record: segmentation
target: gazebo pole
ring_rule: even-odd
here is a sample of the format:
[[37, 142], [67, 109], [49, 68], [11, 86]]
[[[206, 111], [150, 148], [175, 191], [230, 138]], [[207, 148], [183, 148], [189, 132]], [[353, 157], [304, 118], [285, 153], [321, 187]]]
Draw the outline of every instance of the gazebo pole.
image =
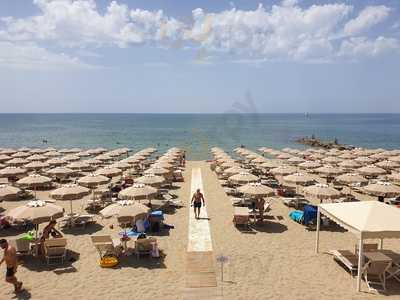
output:
[[381, 238], [380, 241], [380, 250], [384, 249], [383, 248], [383, 238]]
[[361, 232], [360, 234], [359, 247], [358, 252], [359, 250], [358, 256], [359, 254], [358, 261], [358, 267], [357, 284], [357, 291], [359, 292], [361, 288], [361, 281], [363, 265], [363, 237]]
[[318, 205], [317, 214], [317, 224], [316, 237], [315, 252], [318, 253], [319, 251], [319, 239], [320, 223], [320, 209]]

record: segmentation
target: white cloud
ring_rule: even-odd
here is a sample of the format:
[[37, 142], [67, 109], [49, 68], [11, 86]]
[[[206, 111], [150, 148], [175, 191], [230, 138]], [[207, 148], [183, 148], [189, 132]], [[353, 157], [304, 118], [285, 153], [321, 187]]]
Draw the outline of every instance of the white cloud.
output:
[[98, 68], [85, 63], [76, 57], [72, 57], [63, 53], [53, 53], [45, 49], [32, 44], [23, 43], [3, 42], [0, 41], [0, 67], [3, 67], [15, 69], [23, 69], [27, 70], [31, 69], [36, 70], [53, 70], [89, 69]]
[[[369, 31], [373, 26], [385, 20], [392, 10], [385, 6], [369, 6], [361, 10], [354, 19], [350, 19], [354, 12], [354, 6], [342, 3], [322, 4], [303, 7], [298, 0], [284, 0], [268, 9], [260, 5], [254, 10], [242, 10], [234, 7], [220, 12], [209, 13], [200, 7], [192, 11], [192, 21], [182, 22], [165, 14], [162, 10], [152, 11], [131, 8], [116, 1], [110, 2], [103, 12], [97, 6], [95, 0], [32, 0], [40, 11], [38, 15], [22, 18], [7, 17], [0, 19], [0, 41], [7, 42], [16, 47], [37, 47], [38, 51], [47, 51], [46, 56], [59, 55], [65, 59], [60, 61], [75, 60], [70, 55], [50, 53], [44, 45], [54, 45], [67, 49], [66, 53], [76, 53], [81, 57], [96, 57], [96, 47], [127, 47], [144, 44], [160, 47], [181, 48], [192, 47], [201, 49], [200, 58], [196, 57], [195, 61], [203, 61], [204, 52], [208, 62], [227, 53], [231, 54], [232, 59], [247, 61], [289, 60], [311, 62], [321, 62], [330, 61], [344, 57], [361, 55], [365, 57], [378, 55], [400, 48], [399, 41], [391, 37], [376, 37], [382, 34]], [[72, 52], [66, 48], [76, 48]]]
[[242, 53], [246, 53], [252, 56], [261, 56], [281, 58], [289, 58], [313, 56], [317, 50], [321, 53], [330, 52], [332, 47], [329, 37], [334, 34], [343, 20], [351, 11], [353, 7], [342, 4], [314, 6], [304, 9], [297, 6], [273, 6], [270, 12], [261, 5], [255, 10], [248, 11], [233, 9], [217, 13], [206, 13], [200, 8], [193, 11], [194, 25], [187, 37], [199, 42], [203, 46], [212, 49], [220, 49]]
[[380, 55], [394, 51], [398, 51], [400, 48], [400, 44], [398, 40], [393, 38], [386, 38], [381, 36], [373, 40], [368, 39], [365, 37], [354, 37], [343, 41], [339, 51], [338, 56], [355, 57], [371, 57]]
[[282, 0], [282, 6], [288, 6], [286, 7], [292, 6], [296, 6], [294, 5], [298, 4], [298, 0]]
[[381, 22], [388, 17], [391, 9], [383, 5], [378, 6], [369, 6], [363, 9], [356, 18], [353, 19], [346, 23], [344, 27], [344, 33], [348, 35], [354, 35], [362, 33], [366, 31], [375, 25]]
[[17, 40], [49, 40], [61, 43], [65, 46], [92, 46], [115, 45], [124, 48], [130, 44], [137, 44], [156, 41], [161, 43], [168, 42], [178, 39], [183, 32], [183, 24], [172, 18], [167, 18], [161, 10], [154, 12], [139, 9], [131, 10], [125, 5], [112, 1], [108, 6], [104, 14], [99, 13], [95, 0], [33, 0], [41, 11], [40, 15], [19, 19], [11, 17], [2, 19], [6, 26], [6, 30], [0, 31], [0, 39]]

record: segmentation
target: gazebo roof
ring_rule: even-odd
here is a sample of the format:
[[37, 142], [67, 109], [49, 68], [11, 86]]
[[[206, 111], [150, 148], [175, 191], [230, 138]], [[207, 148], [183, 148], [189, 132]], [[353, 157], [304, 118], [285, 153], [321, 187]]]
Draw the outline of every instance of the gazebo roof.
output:
[[341, 226], [363, 239], [374, 238], [400, 238], [400, 209], [377, 201], [366, 201], [364, 202], [351, 202], [327, 204], [320, 204], [319, 207], [321, 213], [328, 217]]

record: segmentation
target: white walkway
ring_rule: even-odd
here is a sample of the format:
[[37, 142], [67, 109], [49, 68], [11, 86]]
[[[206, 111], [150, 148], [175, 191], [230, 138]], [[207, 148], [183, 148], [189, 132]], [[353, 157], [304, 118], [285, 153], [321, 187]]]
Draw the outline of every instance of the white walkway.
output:
[[[199, 252], [212, 251], [212, 245], [209, 222], [206, 207], [201, 207], [200, 219], [195, 218], [194, 210], [192, 206], [188, 205], [189, 207], [189, 214], [188, 247], [187, 251], [192, 252], [194, 251]], [[204, 192], [201, 172], [200, 168], [192, 168], [191, 187], [191, 192], [189, 200], [190, 205], [191, 198], [197, 189], [200, 189], [203, 194], [206, 201], [208, 200]]]
[[[196, 220], [193, 207], [189, 206], [189, 211], [188, 246], [186, 256], [186, 284], [183, 293], [183, 300], [201, 300], [205, 299], [210, 300], [219, 300], [223, 298], [219, 296], [219, 291], [217, 287], [216, 272], [215, 273], [214, 257], [212, 249], [212, 243], [210, 231], [210, 227], [206, 207], [201, 208], [200, 218]], [[191, 195], [190, 193], [189, 204], [194, 193], [198, 188], [203, 193], [207, 204], [207, 198], [204, 193], [201, 170], [200, 168], [193, 168], [191, 180]]]

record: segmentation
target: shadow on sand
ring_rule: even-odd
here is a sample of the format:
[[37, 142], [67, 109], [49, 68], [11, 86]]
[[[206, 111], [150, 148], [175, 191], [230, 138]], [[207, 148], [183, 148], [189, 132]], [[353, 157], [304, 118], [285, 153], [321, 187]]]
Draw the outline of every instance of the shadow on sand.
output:
[[20, 292], [16, 293], [14, 293], [14, 294], [11, 298], [11, 299], [15, 299], [24, 300], [31, 299], [32, 296], [28, 289], [27, 289], [23, 287], [22, 286], [22, 290]]
[[104, 226], [98, 223], [93, 223], [95, 224], [89, 224], [88, 226], [84, 227], [77, 227], [67, 228], [63, 228], [62, 231], [63, 232], [67, 234], [75, 235], [79, 235], [92, 234], [102, 230]]
[[80, 254], [68, 249], [66, 258], [63, 263], [59, 262], [56, 264], [48, 265], [44, 258], [33, 257], [31, 256], [24, 257], [21, 261], [21, 265], [29, 270], [38, 272], [51, 271], [58, 275], [61, 275], [65, 273], [70, 273], [77, 272], [77, 269], [72, 264], [80, 259]]
[[123, 256], [119, 257], [119, 263], [116, 267], [117, 269], [120, 268], [124, 268], [128, 267], [135, 268], [158, 269], [163, 269], [167, 268], [164, 262], [166, 255], [161, 249], [160, 252], [160, 257], [158, 258], [153, 258], [148, 255], [146, 256], [140, 256], [140, 258], [139, 258], [134, 254], [130, 256]]

